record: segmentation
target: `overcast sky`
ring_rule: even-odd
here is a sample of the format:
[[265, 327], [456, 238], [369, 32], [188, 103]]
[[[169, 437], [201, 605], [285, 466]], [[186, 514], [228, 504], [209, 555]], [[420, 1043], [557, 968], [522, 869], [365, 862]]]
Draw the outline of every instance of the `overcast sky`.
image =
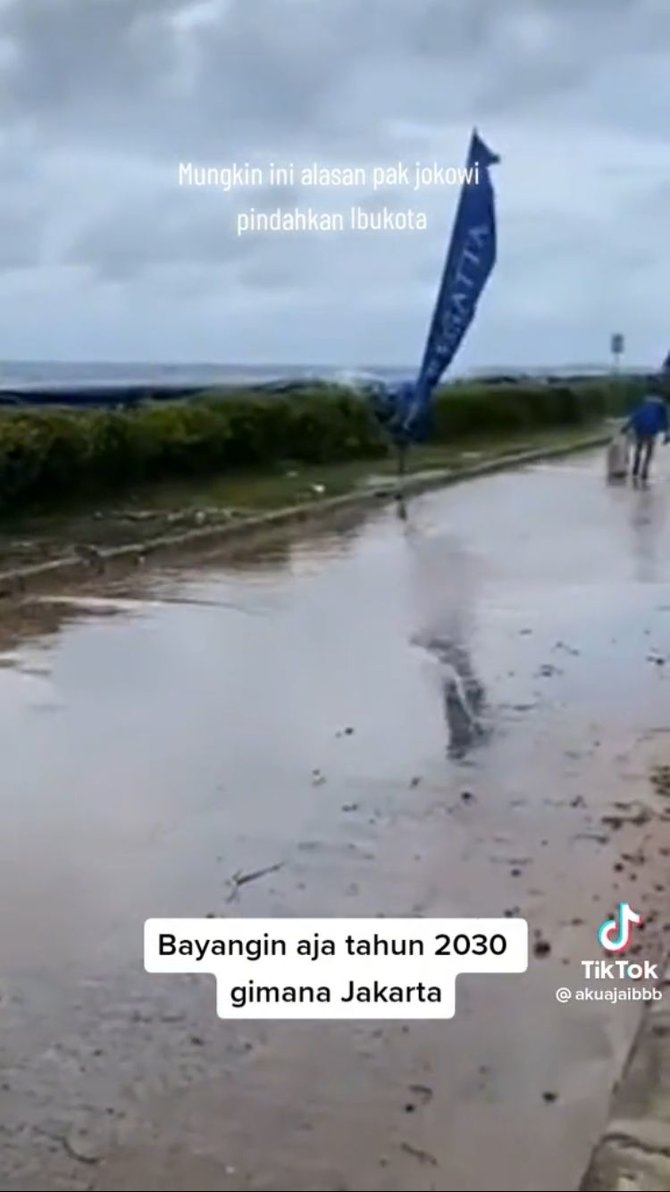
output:
[[[455, 368], [606, 361], [611, 331], [624, 331], [631, 363], [658, 363], [670, 346], [670, 0], [101, 0], [0, 0], [0, 70], [3, 119], [0, 135], [0, 358], [413, 365], [421, 355], [457, 201], [457, 188], [434, 188], [419, 195], [396, 189], [371, 197], [366, 191], [236, 190], [179, 188], [179, 162], [224, 166], [234, 162], [354, 165], [430, 162], [461, 166], [473, 124], [502, 160], [494, 171], [497, 198], [499, 258]], [[352, 203], [426, 211], [426, 232], [236, 235], [235, 215], [249, 206], [348, 210]]]

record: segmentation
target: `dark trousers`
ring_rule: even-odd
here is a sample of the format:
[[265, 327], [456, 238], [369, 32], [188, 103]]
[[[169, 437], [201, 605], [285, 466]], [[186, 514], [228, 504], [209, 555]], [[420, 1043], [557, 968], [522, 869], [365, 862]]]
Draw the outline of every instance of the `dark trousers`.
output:
[[652, 461], [655, 443], [655, 436], [636, 436], [634, 447], [634, 454], [632, 474], [634, 478], [641, 477], [644, 481], [648, 478], [650, 466]]

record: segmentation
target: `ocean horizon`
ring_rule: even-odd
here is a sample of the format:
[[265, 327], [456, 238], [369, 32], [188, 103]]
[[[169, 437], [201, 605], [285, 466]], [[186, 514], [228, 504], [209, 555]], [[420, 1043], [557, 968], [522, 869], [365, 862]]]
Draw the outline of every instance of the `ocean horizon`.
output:
[[[9, 361], [0, 363], [0, 390], [25, 390], [33, 387], [82, 388], [93, 386], [113, 386], [154, 385], [158, 387], [201, 386], [251, 386], [294, 381], [325, 381], [353, 385], [376, 381], [391, 382], [413, 379], [417, 368], [383, 365], [344, 366], [309, 364], [254, 364], [73, 361]], [[612, 370], [608, 363], [576, 363], [559, 366], [535, 367], [510, 364], [451, 373], [448, 380], [485, 379], [489, 377], [554, 377], [582, 375], [609, 375]], [[629, 374], [654, 371], [643, 366], [628, 366], [624, 371]]]

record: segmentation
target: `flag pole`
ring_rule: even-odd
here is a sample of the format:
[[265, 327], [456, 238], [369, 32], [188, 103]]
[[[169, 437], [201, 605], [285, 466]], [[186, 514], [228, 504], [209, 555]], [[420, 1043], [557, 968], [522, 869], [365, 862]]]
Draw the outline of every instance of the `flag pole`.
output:
[[398, 443], [397, 450], [397, 491], [396, 495], [398, 516], [402, 521], [406, 521], [407, 517], [407, 510], [405, 502], [404, 487], [404, 481], [406, 474], [408, 447], [406, 442]]
[[497, 247], [495, 196], [489, 168], [501, 160], [481, 139], [476, 128], [472, 132], [467, 158], [466, 174], [458, 202], [454, 224], [418, 376], [413, 385], [401, 385], [386, 404], [389, 428], [397, 448], [397, 487], [400, 494], [406, 474], [409, 446], [425, 435], [432, 394], [453, 359], [475, 315], [481, 295], [496, 262]]
[[406, 475], [407, 455], [408, 449], [407, 444], [398, 444], [397, 455], [397, 475], [399, 484], [401, 484]]

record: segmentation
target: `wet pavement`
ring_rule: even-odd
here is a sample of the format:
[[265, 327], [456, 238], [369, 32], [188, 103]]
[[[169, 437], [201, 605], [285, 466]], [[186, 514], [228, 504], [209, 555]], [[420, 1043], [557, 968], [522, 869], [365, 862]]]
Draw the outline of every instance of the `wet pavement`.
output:
[[[609, 1097], [640, 1019], [639, 1003], [556, 1002], [557, 987], [584, 987], [580, 961], [598, 957], [595, 929], [622, 898], [646, 915], [635, 958], [659, 959], [670, 942], [670, 802], [657, 768], [670, 763], [670, 471], [644, 491], [605, 486], [600, 453], [483, 479], [411, 500], [404, 522], [393, 508], [341, 518], [330, 529], [302, 530], [255, 553], [220, 554], [33, 599], [4, 614], [0, 631], [1, 903], [0, 1177], [14, 1189], [219, 1189], [554, 1190], [578, 1186], [607, 1115]], [[234, 914], [259, 915], [524, 915], [544, 943], [523, 976], [460, 977], [455, 1019], [441, 1023], [234, 1023], [216, 1020], [213, 979], [143, 974], [141, 925], [148, 916], [227, 914], [233, 874], [282, 867], [240, 889]]]

